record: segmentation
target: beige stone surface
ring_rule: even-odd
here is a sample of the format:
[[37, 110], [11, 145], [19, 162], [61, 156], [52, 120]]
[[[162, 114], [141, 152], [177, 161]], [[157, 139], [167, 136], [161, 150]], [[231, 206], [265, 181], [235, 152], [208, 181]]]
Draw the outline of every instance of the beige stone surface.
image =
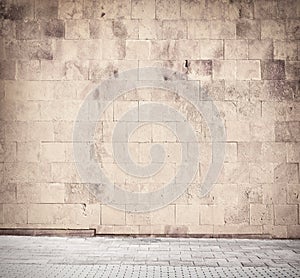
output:
[[200, 224], [211, 225], [224, 225], [224, 207], [219, 205], [200, 205]]
[[[13, 1], [16, 13], [8, 12], [12, 1], [3, 2], [3, 18], [0, 22], [0, 227], [18, 228], [95, 228], [98, 234], [165, 234], [174, 235], [205, 234], [254, 234], [278, 238], [299, 237], [299, 208], [300, 184], [299, 167], [300, 139], [299, 72], [300, 64], [299, 5], [294, 1], [281, 1], [148, 0], [73, 0], [42, 1], [26, 0], [25, 6], [19, 1]], [[100, 202], [89, 190], [97, 185], [83, 182], [77, 170], [73, 147], [73, 131], [78, 111], [89, 92], [106, 79], [112, 79], [113, 86], [125, 88], [135, 82], [139, 85], [144, 80], [182, 90], [192, 84], [194, 91], [188, 93], [210, 113], [208, 120], [188, 101], [189, 95], [180, 96], [176, 93], [149, 87], [132, 91], [113, 101], [96, 122], [95, 141], [86, 160], [96, 161], [109, 179], [123, 189], [143, 193], [161, 189], [176, 176], [183, 161], [190, 162], [192, 158], [182, 155], [195, 142], [200, 147], [200, 160], [197, 164], [197, 172], [189, 188], [178, 198], [154, 211], [139, 213], [118, 210]], [[164, 111], [147, 111], [156, 119], [153, 123], [144, 125], [131, 134], [128, 149], [133, 160], [143, 166], [149, 165], [156, 156], [150, 149], [157, 143], [163, 147], [166, 155], [163, 167], [151, 177], [141, 177], [129, 174], [117, 164], [111, 142], [114, 129], [128, 109], [137, 109], [126, 123], [124, 130], [144, 121], [147, 113], [142, 106], [153, 101], [168, 105], [187, 117], [183, 123], [166, 115]], [[204, 197], [199, 197], [199, 191], [212, 161], [212, 135], [208, 123], [214, 120], [213, 105], [217, 108], [226, 133], [224, 162], [211, 191]], [[104, 103], [101, 98], [108, 87], [95, 92], [83, 119], [89, 126], [92, 114]], [[175, 133], [183, 131], [188, 121], [195, 131], [197, 141], [182, 145]], [[142, 69], [147, 67], [166, 68], [173, 72], [161, 76], [145, 74]], [[122, 75], [123, 71], [137, 69], [134, 75]], [[175, 132], [166, 128], [165, 124], [173, 125]], [[179, 76], [186, 83], [182, 85], [176, 80]]]
[[253, 225], [269, 225], [274, 223], [273, 207], [272, 205], [256, 204], [251, 204], [250, 207], [250, 224]]
[[296, 205], [275, 205], [274, 208], [275, 220], [275, 224], [280, 225], [294, 225], [298, 224], [298, 219], [297, 214], [298, 206]]

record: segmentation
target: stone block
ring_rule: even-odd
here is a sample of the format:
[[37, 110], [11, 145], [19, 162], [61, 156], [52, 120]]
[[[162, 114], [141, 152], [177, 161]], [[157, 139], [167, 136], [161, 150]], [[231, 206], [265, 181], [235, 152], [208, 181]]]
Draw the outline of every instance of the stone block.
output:
[[73, 40], [80, 39], [88, 39], [89, 37], [89, 21], [87, 20], [68, 20], [66, 21], [65, 30], [65, 39], [75, 39]]
[[50, 61], [41, 61], [41, 80], [55, 80], [59, 81], [60, 80], [65, 79], [66, 74], [66, 70], [65, 63], [62, 61], [52, 60]]
[[41, 69], [41, 65], [40, 61], [36, 60], [21, 60], [17, 62], [17, 79], [20, 80], [38, 80], [40, 79]]
[[129, 18], [130, 18], [131, 14], [131, 1], [127, 0], [111, 0], [113, 1], [108, 0], [102, 1], [100, 2], [92, 0], [87, 0], [85, 1], [84, 2], [84, 15], [83, 13], [84, 18], [108, 19]]
[[286, 79], [291, 80], [299, 81], [300, 71], [300, 61], [287, 61], [286, 64]]
[[262, 143], [260, 142], [238, 142], [238, 161], [252, 162], [256, 162], [261, 161], [262, 157], [261, 158], [262, 150]]
[[213, 189], [210, 194], [212, 197], [216, 205], [224, 205], [225, 207], [230, 206], [236, 206], [238, 203], [238, 185], [236, 184], [215, 184], [214, 188]]
[[250, 225], [269, 225], [274, 224], [274, 220], [273, 207], [272, 205], [256, 204], [250, 204]]
[[275, 125], [275, 141], [278, 142], [299, 142], [300, 140], [300, 122], [294, 121], [289, 121], [287, 122], [276, 122]]
[[115, 39], [138, 39], [139, 28], [138, 23], [140, 21], [136, 20], [114, 20], [113, 23], [113, 30], [112, 28], [113, 34]]
[[146, 40], [142, 41], [143, 40], [127, 40], [126, 43], [126, 57], [124, 58], [131, 60], [145, 60], [149, 59], [150, 49], [150, 42]]
[[[114, 77], [118, 77], [118, 73], [121, 72], [129, 71], [138, 67], [137, 62], [136, 60], [127, 60], [129, 61], [124, 60], [116, 61], [118, 60], [114, 61], [91, 61], [89, 67], [90, 65], [89, 72], [89, 79], [93, 80], [94, 79], [100, 79], [98, 80], [106, 79]], [[131, 80], [137, 80], [137, 76], [135, 75], [129, 74], [128, 76], [124, 75], [123, 79], [129, 78]]]
[[285, 25], [284, 21], [280, 20], [262, 20], [261, 23], [261, 39], [278, 39], [280, 40], [285, 39]]
[[14, 1], [3, 1], [2, 5], [1, 18], [8, 19], [11, 21], [33, 19], [34, 17], [34, 2], [29, 0], [18, 0]]
[[254, 20], [244, 19], [240, 19], [236, 24], [236, 35], [237, 39], [260, 39], [261, 30], [260, 21]]
[[249, 122], [247, 121], [233, 121], [227, 120], [225, 123], [227, 135], [227, 140], [230, 141], [249, 141], [250, 139], [250, 129]]
[[283, 60], [292, 60], [290, 61], [298, 60], [300, 57], [297, 50], [297, 43], [294, 41], [287, 41], [275, 40], [274, 43], [274, 59]]
[[299, 40], [300, 38], [300, 20], [298, 19], [289, 19], [291, 20], [287, 20], [286, 25], [286, 31], [287, 39], [294, 40]]
[[90, 38], [95, 39], [112, 39], [114, 38], [113, 27], [113, 21], [111, 20], [90, 20], [89, 22]]
[[205, 18], [207, 18], [209, 20], [217, 20], [224, 19], [227, 15], [226, 3], [225, 2], [213, 1], [208, 1], [206, 4], [206, 8], [204, 12]]
[[155, 19], [155, 5], [156, 1], [155, 0], [151, 0], [145, 1], [134, 0], [131, 4], [131, 12], [132, 18], [137, 19]]
[[43, 184], [39, 184], [41, 197], [40, 198], [40, 202], [43, 203], [64, 203], [65, 185], [61, 183], [41, 183]]
[[188, 38], [191, 39], [209, 39], [210, 37], [210, 22], [206, 20], [188, 20]]
[[225, 207], [224, 217], [224, 221], [226, 225], [237, 224], [246, 224], [248, 225], [250, 220], [249, 216], [250, 214], [249, 209], [249, 205], [237, 205], [239, 206], [235, 206]]
[[184, 20], [163, 20], [162, 31], [163, 29], [163, 39], [187, 39], [187, 22]]
[[58, 183], [76, 183], [81, 181], [79, 174], [74, 163], [52, 163], [51, 166], [51, 171], [52, 181]]
[[287, 145], [286, 143], [287, 155], [287, 162], [294, 163], [300, 163], [300, 143], [288, 143]]
[[61, 19], [81, 19], [83, 16], [83, 0], [74, 0], [76, 1], [70, 0], [59, 0], [59, 4], [58, 17]]
[[8, 203], [6, 204], [11, 204], [16, 203], [16, 190], [17, 184], [13, 183], [6, 183], [2, 182], [0, 186], [0, 203], [3, 204]]
[[254, 235], [258, 235], [262, 234], [262, 226], [260, 225], [254, 225], [234, 224], [230, 224], [232, 225], [218, 226], [214, 226], [214, 234], [218, 235], [219, 234], [225, 234], [223, 233], [230, 235], [228, 234], [238, 235], [236, 234], [247, 235], [251, 234]]
[[212, 61], [210, 60], [190, 60], [188, 66], [188, 79], [191, 80], [200, 80], [211, 79], [212, 73]]
[[3, 216], [4, 220], [3, 222], [8, 225], [11, 224], [15, 225], [18, 224], [24, 224], [28, 223], [27, 220], [27, 205], [21, 204], [3, 204]]
[[36, 141], [53, 141], [54, 134], [52, 122], [45, 122], [42, 121], [38, 122], [32, 122], [28, 127], [28, 136], [29, 140]]
[[28, 208], [28, 223], [31, 224], [59, 224], [60, 227], [69, 227], [73, 225], [79, 227], [89, 227], [90, 225], [99, 224], [100, 220], [100, 205], [74, 204], [31, 204]]
[[262, 160], [268, 162], [279, 163], [286, 162], [286, 145], [285, 143], [277, 142], [263, 142], [262, 145]]
[[156, 41], [151, 41], [150, 50], [150, 59], [153, 60], [176, 60], [176, 41], [172, 40], [154, 40]]
[[300, 231], [300, 225], [291, 225], [287, 226], [287, 234], [288, 238], [292, 238], [299, 239]]
[[20, 59], [25, 60], [23, 59], [36, 60], [52, 60], [53, 58], [53, 54], [52, 45], [51, 41], [47, 40], [18, 40], [16, 41], [6, 41], [5, 44], [5, 49], [6, 57], [8, 57], [11, 59]]
[[275, 225], [294, 225], [298, 224], [298, 206], [296, 205], [274, 205], [275, 223]]
[[261, 79], [260, 62], [259, 60], [243, 60], [239, 61], [239, 59], [236, 63], [236, 78], [239, 80], [259, 80]]
[[224, 208], [223, 206], [215, 205], [200, 205], [200, 224], [209, 225], [223, 225], [225, 224], [224, 219]]
[[[102, 56], [102, 41], [97, 39], [93, 40], [57, 40], [54, 44], [54, 58], [57, 60], [66, 60], [64, 61], [73, 60], [91, 60], [96, 59], [100, 60]], [[108, 47], [107, 43], [105, 47]]]
[[272, 183], [270, 184], [263, 184], [263, 203], [266, 204], [286, 204], [287, 200], [287, 186], [284, 184], [276, 183]]
[[35, 21], [19, 21], [16, 26], [16, 38], [22, 40], [29, 40], [40, 39], [40, 37], [41, 35], [39, 22]]
[[225, 59], [247, 59], [248, 57], [248, 45], [246, 40], [225, 40]]
[[65, 184], [64, 195], [64, 202], [67, 203], [79, 203], [77, 204], [84, 203], [90, 203], [90, 193], [88, 189], [88, 185], [82, 184], [71, 183], [67, 183]]
[[159, 19], [179, 19], [180, 17], [180, 1], [178, 0], [158, 0], [155, 2], [156, 6], [156, 18]]
[[238, 201], [239, 205], [248, 205], [252, 203], [255, 204], [261, 204], [263, 201], [263, 194], [262, 185], [258, 184], [254, 184], [246, 183], [244, 184], [239, 184], [238, 187], [239, 197]]
[[35, 3], [35, 17], [38, 19], [46, 19], [57, 18], [58, 16], [58, 0], [48, 1], [41, 0], [37, 0]]
[[235, 39], [236, 37], [236, 26], [234, 22], [217, 20], [213, 20], [215, 21], [211, 21], [210, 28], [210, 38], [213, 39]]
[[62, 162], [66, 161], [66, 151], [65, 144], [61, 143], [42, 143], [41, 146], [41, 158], [43, 161], [54, 162]]
[[274, 122], [275, 121], [266, 119], [268, 120], [259, 119], [259, 120], [251, 122], [250, 125], [251, 140], [254, 141], [274, 141], [275, 135], [274, 126]]
[[249, 163], [250, 173], [250, 183], [256, 184], [259, 183], [273, 183], [274, 181], [274, 167], [272, 163]]
[[225, 81], [225, 95], [224, 99], [226, 100], [233, 101], [245, 101], [249, 100], [250, 96], [249, 89], [249, 81]]
[[74, 122], [70, 121], [55, 121], [53, 125], [54, 125], [54, 140], [59, 142], [66, 141], [72, 141], [73, 137], [73, 128]]
[[205, 1], [203, 0], [190, 1], [188, 0], [184, 0], [182, 1], [181, 2], [181, 7], [180, 11], [181, 13], [181, 17], [187, 19], [200, 19], [205, 17]]
[[300, 200], [300, 188], [299, 184], [295, 184], [296, 183], [292, 184], [288, 184], [287, 187], [287, 203], [290, 204], [299, 204]]
[[102, 56], [104, 60], [124, 59], [126, 54], [126, 48], [125, 41], [123, 40], [102, 40]]
[[24, 162], [38, 162], [40, 159], [40, 146], [39, 142], [35, 142], [31, 141], [32, 142], [18, 142], [17, 145], [17, 161]]
[[17, 191], [17, 202], [20, 203], [39, 203], [41, 200], [41, 193], [40, 186], [39, 184], [31, 183], [18, 183], [16, 193]]
[[213, 63], [213, 79], [217, 79], [231, 80], [235, 80], [236, 76], [236, 61], [232, 60], [223, 60], [225, 61], [219, 60], [214, 60]]
[[3, 140], [2, 142], [0, 141], [0, 162], [15, 162], [16, 160], [16, 148], [17, 143], [15, 142], [5, 142], [4, 143], [4, 138], [0, 140]]
[[249, 183], [249, 167], [248, 163], [240, 162], [236, 162], [234, 163], [224, 163], [224, 164], [218, 179], [218, 183], [226, 184], [237, 183]]
[[106, 225], [125, 225], [126, 221], [125, 220], [125, 212], [120, 210], [103, 205], [101, 207], [101, 217], [102, 221], [101, 224]]
[[264, 225], [263, 228], [263, 232], [264, 234], [268, 234], [272, 236], [272, 238], [277, 238], [282, 239], [287, 237], [287, 226], [269, 225]]
[[197, 205], [178, 205], [180, 204], [176, 205], [176, 224], [179, 225], [198, 225], [199, 223], [199, 206]]
[[146, 19], [139, 21], [139, 39], [148, 39], [146, 40], [155, 39], [162, 39], [163, 34], [162, 27], [162, 21], [158, 20]]
[[68, 80], [88, 80], [88, 75], [89, 65], [88, 61], [69, 61], [65, 63], [65, 79]]
[[[271, 102], [269, 101], [285, 101], [292, 100], [294, 95], [296, 91], [296, 85], [295, 83], [290, 81], [276, 80], [265, 80], [263, 81], [251, 81], [250, 84], [250, 93], [251, 99], [256, 100], [261, 100]], [[271, 105], [269, 102], [269, 108]]]
[[177, 40], [176, 43], [175, 50], [176, 48], [176, 56], [177, 60], [183, 60], [194, 59], [192, 60], [200, 59], [200, 44], [198, 40]]
[[[151, 227], [151, 214], [149, 213], [137, 213], [139, 214], [132, 212], [126, 212], [126, 225], [144, 225], [150, 227]], [[158, 217], [158, 219], [154, 219], [159, 221], [160, 222], [164, 222], [164, 219], [160, 220]]]
[[250, 40], [249, 43], [249, 59], [261, 59], [259, 60], [273, 59], [273, 44], [272, 40], [271, 40], [265, 39], [267, 40]]
[[11, 60], [0, 60], [0, 79], [5, 80], [15, 80], [16, 78], [16, 62]]
[[254, 12], [255, 18], [260, 19], [276, 19], [277, 17], [277, 12], [278, 10], [276, 1], [256, 1], [254, 4]]
[[299, 184], [299, 165], [296, 163], [282, 163], [275, 167], [274, 171], [274, 175], [275, 179], [274, 182], [279, 183]]
[[200, 55], [201, 59], [223, 59], [224, 56], [223, 51], [223, 41], [221, 40], [200, 40]]
[[285, 79], [285, 61], [283, 60], [264, 60], [262, 61], [261, 62], [261, 69], [262, 79], [271, 80], [281, 80]]
[[176, 220], [175, 218], [175, 208], [176, 210], [177, 212], [177, 206], [176, 207], [173, 205], [170, 205], [166, 206], [150, 213], [151, 219], [151, 225], [174, 225]]
[[253, 117], [257, 117], [257, 115], [261, 115], [262, 114], [261, 109], [261, 103], [257, 101], [240, 101], [236, 104], [237, 114], [237, 119], [240, 120], [246, 120]]

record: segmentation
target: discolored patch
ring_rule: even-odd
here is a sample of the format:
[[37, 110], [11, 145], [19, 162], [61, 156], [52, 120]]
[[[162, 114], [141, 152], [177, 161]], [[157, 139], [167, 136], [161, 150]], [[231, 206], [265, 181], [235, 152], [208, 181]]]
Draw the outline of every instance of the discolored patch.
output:
[[188, 233], [188, 227], [186, 226], [176, 226], [166, 225], [165, 228], [165, 234], [168, 235], [183, 235]]
[[260, 24], [258, 21], [250, 20], [243, 19], [243, 20], [238, 21], [236, 25], [236, 35], [238, 39], [260, 39]]
[[261, 69], [262, 79], [271, 80], [281, 80], [285, 79], [285, 61], [283, 60], [265, 60], [261, 61]]
[[114, 36], [118, 37], [119, 38], [126, 38], [128, 35], [127, 29], [123, 22], [119, 21], [114, 21], [113, 24], [113, 32]]
[[45, 22], [42, 23], [42, 29], [44, 36], [49, 37], [53, 37], [60, 38], [64, 37], [65, 30], [64, 26], [64, 22], [61, 20], [53, 19], [55, 20], [52, 20]]
[[26, 16], [26, 12], [27, 8], [26, 5], [21, 5], [9, 4], [5, 2], [7, 1], [1, 1], [0, 6], [0, 19], [20, 20], [24, 19]]
[[16, 63], [15, 61], [7, 60], [0, 60], [0, 79], [7, 80], [14, 80], [16, 75]]
[[300, 122], [296, 122], [291, 121], [287, 122], [276, 122], [275, 125], [275, 142], [298, 142], [300, 137]]

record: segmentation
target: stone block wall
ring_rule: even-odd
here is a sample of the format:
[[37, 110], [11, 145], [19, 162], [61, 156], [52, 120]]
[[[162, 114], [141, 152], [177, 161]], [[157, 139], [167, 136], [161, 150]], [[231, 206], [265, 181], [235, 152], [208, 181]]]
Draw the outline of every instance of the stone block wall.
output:
[[[287, 238], [300, 237], [300, 188], [299, 173], [300, 151], [300, 2], [296, 0], [221, 0], [98, 0], [1, 0], [0, 6], [0, 228], [95, 229], [98, 234], [159, 234], [254, 235]], [[161, 188], [175, 175], [180, 159], [180, 144], [174, 134], [160, 125], [153, 125], [137, 131], [129, 145], [132, 156], [141, 165], [151, 162], [149, 151], [153, 143], [161, 143], [165, 148], [168, 160], [161, 172], [148, 179], [137, 179], [119, 170], [115, 162], [111, 145], [111, 131], [124, 113], [131, 108], [140, 108], [143, 102], [152, 101], [165, 102], [186, 114], [197, 135], [201, 156], [196, 176], [187, 190], [172, 203], [150, 212], [138, 213], [115, 209], [100, 202], [87, 188], [77, 171], [73, 151], [73, 128], [76, 117], [89, 88], [108, 78], [116, 78], [124, 71], [147, 67], [163, 67], [182, 74], [185, 80], [193, 82], [199, 90], [199, 101], [207, 100], [202, 94], [207, 94], [219, 111], [226, 130], [226, 151], [223, 167], [212, 191], [204, 198], [197, 194], [211, 160], [211, 139], [209, 130], [200, 114], [175, 94], [165, 92], [155, 93], [151, 90], [130, 92], [123, 97], [112, 102], [100, 121], [95, 151], [110, 180], [129, 191], [146, 192]], [[163, 78], [161, 82], [174, 82], [176, 75]], [[149, 78], [141, 75], [136, 79]]]

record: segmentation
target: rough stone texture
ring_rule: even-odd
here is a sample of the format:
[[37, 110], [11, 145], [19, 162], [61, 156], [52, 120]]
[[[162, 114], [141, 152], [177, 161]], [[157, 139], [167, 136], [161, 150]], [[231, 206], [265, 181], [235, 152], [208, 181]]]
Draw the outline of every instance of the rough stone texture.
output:
[[[300, 92], [299, 88], [300, 64], [300, 11], [298, 1], [273, 1], [155, 0], [144, 1], [130, 0], [56, 0], [52, 1], [36, 0], [1, 1], [0, 12], [0, 228], [86, 229], [93, 228], [99, 234], [159, 234], [180, 235], [197, 234], [222, 235], [243, 234], [268, 237], [300, 237], [299, 213], [300, 195], [299, 165], [300, 161]], [[73, 125], [82, 103], [91, 88], [108, 78], [116, 79], [120, 77], [124, 87], [136, 80], [154, 80], [181, 89], [176, 81], [179, 77], [196, 88], [189, 93], [210, 112], [214, 103], [226, 128], [225, 157], [223, 167], [214, 188], [206, 197], [199, 197], [199, 189], [211, 163], [211, 134], [206, 121], [214, 121], [214, 115], [206, 120], [186, 99], [170, 92], [146, 88], [130, 91], [110, 105], [97, 122], [95, 147], [89, 150], [88, 159], [95, 160], [115, 185], [130, 191], [147, 192], [161, 188], [174, 177], [182, 159], [189, 161], [190, 157], [181, 157], [181, 145], [176, 136], [159, 124], [134, 131], [129, 146], [130, 154], [136, 162], [145, 165], [151, 162], [151, 147], [158, 142], [166, 149], [166, 167], [148, 179], [128, 175], [118, 167], [111, 144], [112, 131], [128, 108], [136, 108], [138, 112], [127, 120], [126, 128], [147, 116], [142, 105], [150, 101], [164, 103], [183, 113], [195, 131], [202, 155], [196, 175], [189, 188], [171, 204], [151, 212], [139, 213], [119, 211], [100, 202], [88, 189], [94, 185], [83, 183], [76, 168], [73, 150]], [[165, 67], [175, 72], [162, 77], [141, 74], [144, 67]], [[157, 121], [172, 123], [179, 130], [184, 129], [185, 123], [171, 120], [161, 111], [150, 111]], [[84, 122], [91, 123], [91, 115], [103, 104], [109, 103], [92, 102], [84, 115]], [[122, 72], [131, 69], [140, 69], [135, 74], [122, 76]], [[94, 93], [95, 100], [106, 93], [103, 89]]]

